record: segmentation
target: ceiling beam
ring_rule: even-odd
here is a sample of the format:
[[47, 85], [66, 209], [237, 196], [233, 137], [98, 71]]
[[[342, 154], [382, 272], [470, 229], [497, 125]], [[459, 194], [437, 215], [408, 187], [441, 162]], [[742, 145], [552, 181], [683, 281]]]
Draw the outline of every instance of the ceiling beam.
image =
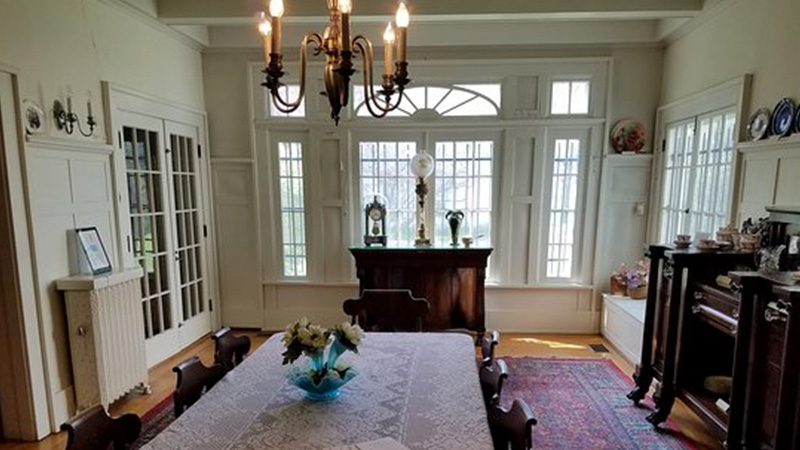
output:
[[[511, 0], [498, 1], [476, 0], [440, 0], [432, 1], [406, 0], [413, 20], [423, 22], [471, 21], [548, 20], [647, 20], [694, 17], [703, 9], [703, 0]], [[158, 14], [160, 19], [169, 24], [180, 25], [211, 25], [238, 24], [251, 22], [259, 11], [267, 9], [267, 0], [158, 0]], [[294, 19], [298, 23], [323, 20], [327, 17], [326, 0], [285, 0], [287, 24]], [[354, 19], [367, 22], [382, 22], [390, 18], [396, 8], [397, 0], [354, 0]]]

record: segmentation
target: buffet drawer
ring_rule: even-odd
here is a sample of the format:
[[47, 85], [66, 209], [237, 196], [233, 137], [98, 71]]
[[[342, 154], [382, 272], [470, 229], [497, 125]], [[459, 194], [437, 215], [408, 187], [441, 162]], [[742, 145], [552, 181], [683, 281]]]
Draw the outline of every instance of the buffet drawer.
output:
[[737, 297], [729, 291], [725, 291], [703, 284], [699, 284], [694, 286], [692, 294], [691, 311], [693, 315], [723, 332], [732, 336], [736, 335], [738, 331], [739, 307], [740, 303]]

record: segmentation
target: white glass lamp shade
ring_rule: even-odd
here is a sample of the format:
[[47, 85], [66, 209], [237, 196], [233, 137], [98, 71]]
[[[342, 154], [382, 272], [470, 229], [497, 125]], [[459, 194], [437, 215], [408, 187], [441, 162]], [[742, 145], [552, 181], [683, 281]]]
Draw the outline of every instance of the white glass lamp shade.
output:
[[410, 162], [410, 170], [417, 178], [427, 178], [433, 173], [434, 167], [434, 159], [430, 154], [423, 152], [419, 152], [413, 156]]

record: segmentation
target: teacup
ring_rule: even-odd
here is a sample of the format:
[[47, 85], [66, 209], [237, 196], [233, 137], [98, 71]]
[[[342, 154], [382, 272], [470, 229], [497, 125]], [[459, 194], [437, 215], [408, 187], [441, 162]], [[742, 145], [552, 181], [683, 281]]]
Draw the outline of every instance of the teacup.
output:
[[676, 238], [677, 241], [680, 242], [690, 242], [691, 240], [691, 235], [685, 234], [678, 234]]
[[699, 246], [701, 247], [705, 247], [707, 248], [716, 246], [716, 242], [714, 239], [708, 238], [703, 238], [699, 239]]
[[465, 248], [470, 248], [474, 241], [474, 238], [471, 236], [463, 236], [461, 240]]

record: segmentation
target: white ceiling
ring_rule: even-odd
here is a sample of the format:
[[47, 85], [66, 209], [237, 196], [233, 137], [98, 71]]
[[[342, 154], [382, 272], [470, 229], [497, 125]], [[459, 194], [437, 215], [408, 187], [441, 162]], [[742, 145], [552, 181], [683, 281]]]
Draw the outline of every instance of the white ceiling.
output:
[[[664, 42], [723, 3], [732, 0], [406, 0], [412, 19], [409, 35], [409, 45], [413, 47], [517, 46], [652, 44]], [[189, 29], [196, 40], [198, 27], [208, 28], [201, 43], [207, 47], [225, 49], [256, 49], [261, 43], [255, 29], [257, 13], [268, 8], [266, 0], [156, 0], [158, 19], [184, 33]], [[287, 8], [284, 23], [285, 42], [300, 42], [303, 35], [311, 31], [322, 32], [327, 22], [327, 0], [284, 0]], [[396, 8], [397, 0], [353, 0], [353, 31], [375, 40]]]

